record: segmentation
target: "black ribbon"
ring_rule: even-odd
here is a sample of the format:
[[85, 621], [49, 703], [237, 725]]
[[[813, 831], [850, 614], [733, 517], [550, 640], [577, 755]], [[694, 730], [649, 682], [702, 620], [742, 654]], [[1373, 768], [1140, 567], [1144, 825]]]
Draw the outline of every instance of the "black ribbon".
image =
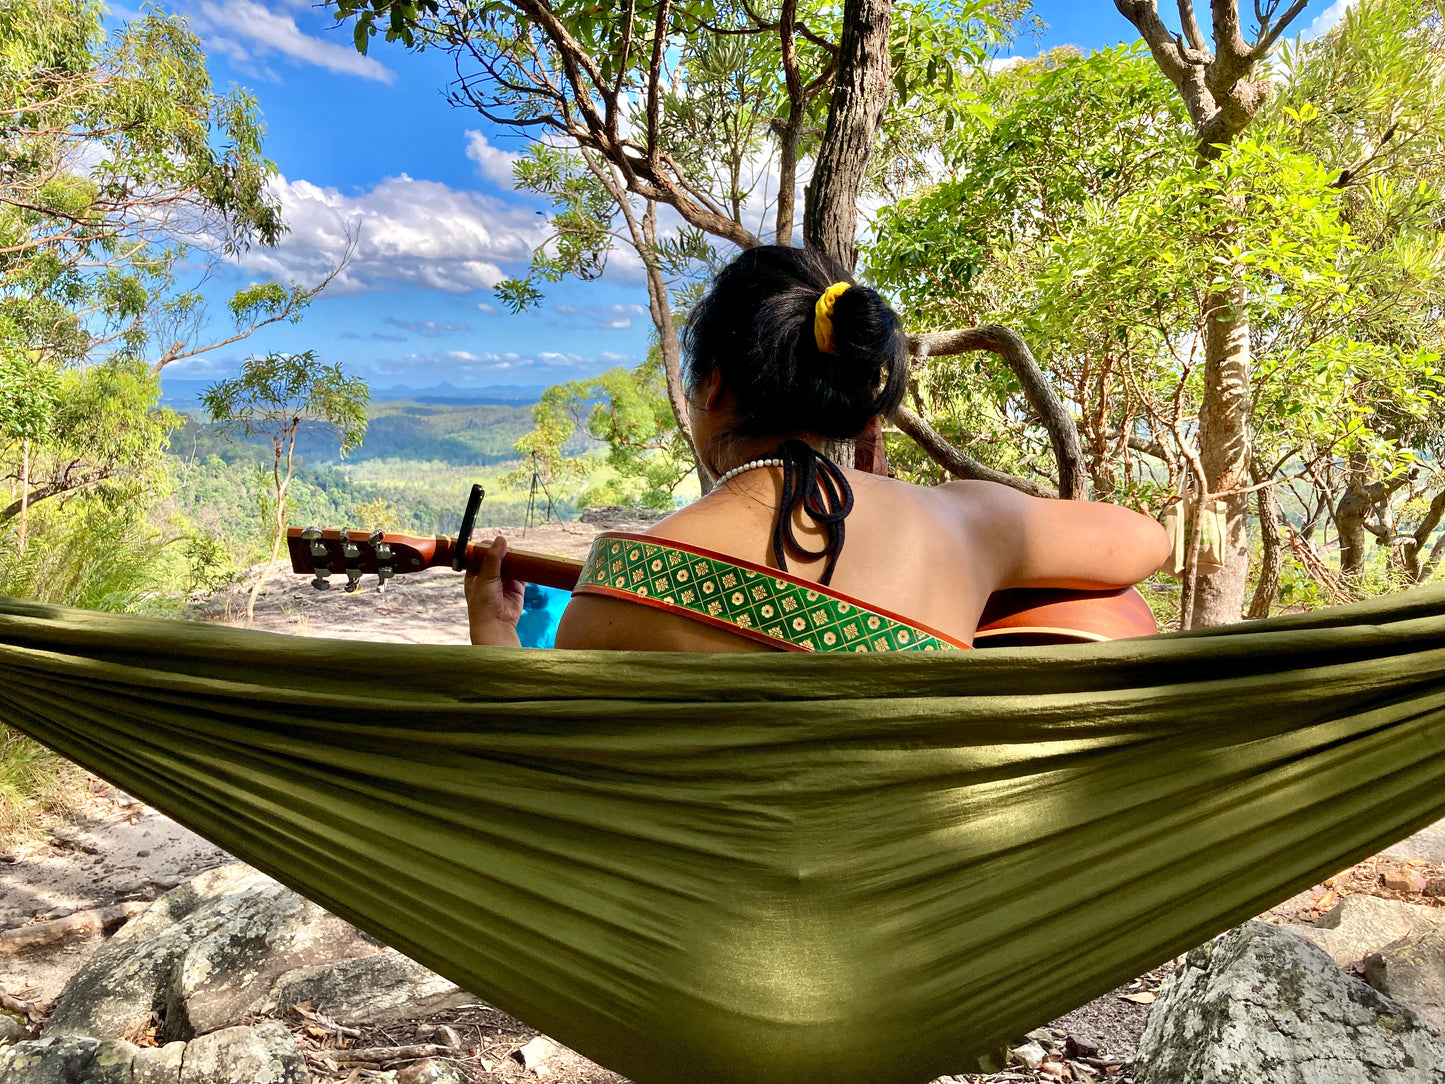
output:
[[[780, 450], [783, 463], [782, 498], [773, 535], [773, 554], [779, 570], [787, 571], [785, 551], [790, 550], [797, 556], [808, 559], [828, 558], [819, 584], [828, 586], [844, 542], [844, 521], [855, 504], [850, 484], [840, 467], [829, 458], [801, 440], [792, 439], [784, 442]], [[805, 548], [798, 542], [793, 529], [793, 515], [800, 505], [808, 516], [825, 531], [826, 541], [822, 549], [815, 551]]]

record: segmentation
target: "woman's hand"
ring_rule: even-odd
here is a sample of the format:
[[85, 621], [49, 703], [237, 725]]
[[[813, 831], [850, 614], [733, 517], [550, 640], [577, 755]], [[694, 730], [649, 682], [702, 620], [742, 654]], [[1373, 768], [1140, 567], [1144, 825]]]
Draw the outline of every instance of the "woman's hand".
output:
[[501, 565], [507, 551], [506, 538], [498, 534], [486, 551], [479, 569], [466, 574], [464, 587], [468, 610], [471, 641], [474, 645], [520, 646], [516, 626], [523, 611], [525, 582], [501, 577]]

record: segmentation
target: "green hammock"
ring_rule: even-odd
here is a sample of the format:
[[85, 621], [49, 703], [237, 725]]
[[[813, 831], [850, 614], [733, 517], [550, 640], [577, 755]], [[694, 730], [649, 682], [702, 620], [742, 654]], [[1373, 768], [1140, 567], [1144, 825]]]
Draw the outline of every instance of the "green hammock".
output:
[[1222, 630], [1075, 647], [984, 651], [945, 656], [659, 655], [340, 643], [0, 601], [0, 717], [505, 1010], [640, 1082], [912, 1082], [967, 1069], [1011, 1039], [1445, 814], [1445, 590], [1431, 589], [1364, 604]]

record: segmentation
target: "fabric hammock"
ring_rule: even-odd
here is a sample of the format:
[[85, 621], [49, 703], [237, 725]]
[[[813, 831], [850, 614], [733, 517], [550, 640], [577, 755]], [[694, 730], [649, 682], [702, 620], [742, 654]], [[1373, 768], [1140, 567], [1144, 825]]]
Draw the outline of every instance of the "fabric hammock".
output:
[[1445, 815], [1445, 590], [1428, 589], [1373, 602], [1232, 628], [1092, 645], [909, 656], [667, 655], [340, 643], [0, 600], [0, 717], [508, 1012], [639, 1082], [913, 1082], [969, 1070], [1007, 1041]]

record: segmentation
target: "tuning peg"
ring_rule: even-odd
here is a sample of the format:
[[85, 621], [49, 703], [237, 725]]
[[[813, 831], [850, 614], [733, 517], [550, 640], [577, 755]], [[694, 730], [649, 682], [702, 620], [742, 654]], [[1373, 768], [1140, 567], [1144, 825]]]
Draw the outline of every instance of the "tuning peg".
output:
[[313, 542], [322, 538], [323, 532], [318, 528], [314, 526], [308, 526], [302, 530], [300, 537], [304, 540], [309, 542]]
[[385, 532], [380, 529], [376, 529], [369, 534], [368, 541], [374, 546], [381, 544], [385, 537]]
[[350, 567], [346, 569], [347, 583], [344, 590], [348, 593], [353, 593], [360, 589], [360, 580], [364, 573], [362, 569], [354, 567]]
[[330, 574], [318, 570], [315, 575], [312, 581], [313, 588], [320, 590], [328, 589], [330, 585], [326, 575]]
[[380, 582], [384, 585], [386, 581], [395, 576], [395, 571], [393, 567], [389, 565], [383, 565], [378, 568], [377, 573]]
[[343, 542], [343, 554], [346, 559], [356, 559], [360, 557], [360, 550], [358, 546], [348, 538]]
[[313, 557], [328, 557], [329, 551], [324, 542], [318, 541], [311, 541], [310, 546], [310, 552]]

